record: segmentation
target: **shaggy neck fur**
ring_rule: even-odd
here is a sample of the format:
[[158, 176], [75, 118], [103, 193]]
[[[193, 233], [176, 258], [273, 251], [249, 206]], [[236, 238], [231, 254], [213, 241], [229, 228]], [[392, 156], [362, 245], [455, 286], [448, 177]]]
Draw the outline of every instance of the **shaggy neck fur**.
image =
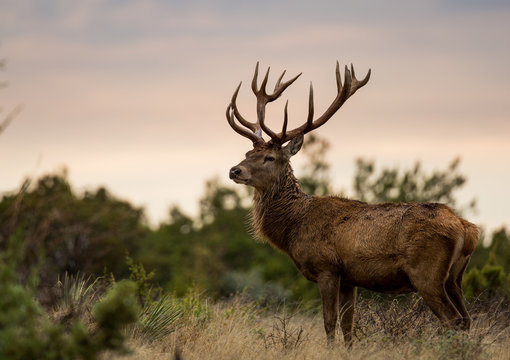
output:
[[267, 239], [272, 244], [284, 252], [288, 252], [291, 239], [290, 233], [292, 230], [292, 225], [299, 221], [304, 215], [303, 203], [309, 196], [302, 192], [299, 186], [298, 180], [294, 176], [291, 166], [287, 164], [286, 170], [282, 172], [279, 179], [274, 183], [272, 187], [265, 191], [255, 190], [254, 199], [254, 204], [252, 212], [252, 222], [253, 228], [257, 236], [263, 239]]

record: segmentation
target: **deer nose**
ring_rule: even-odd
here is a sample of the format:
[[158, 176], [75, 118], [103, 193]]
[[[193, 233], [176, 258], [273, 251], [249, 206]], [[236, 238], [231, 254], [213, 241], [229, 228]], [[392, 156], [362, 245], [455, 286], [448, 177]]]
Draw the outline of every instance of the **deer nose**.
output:
[[230, 169], [229, 175], [230, 179], [234, 179], [235, 178], [241, 173], [241, 169], [237, 167], [234, 167]]

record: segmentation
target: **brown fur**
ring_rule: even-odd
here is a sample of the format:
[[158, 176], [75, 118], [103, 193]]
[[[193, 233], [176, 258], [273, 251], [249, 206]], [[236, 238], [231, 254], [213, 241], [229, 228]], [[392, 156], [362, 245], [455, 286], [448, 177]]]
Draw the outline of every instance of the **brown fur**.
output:
[[318, 284], [323, 302], [325, 328], [329, 342], [333, 341], [339, 309], [341, 326], [346, 344], [350, 344], [356, 291], [357, 286], [380, 292], [397, 294], [417, 291], [440, 320], [449, 326], [469, 329], [471, 322], [464, 303], [461, 287], [463, 273], [478, 239], [478, 230], [475, 225], [459, 217], [446, 205], [435, 203], [368, 204], [363, 202], [332, 196], [309, 196], [302, 192], [292, 171], [289, 160], [302, 144], [294, 140], [286, 147], [270, 143], [258, 145], [246, 155], [246, 159], [234, 168], [238, 174], [232, 179], [237, 182], [255, 187], [253, 214], [253, 227], [258, 235], [266, 239], [274, 246], [289, 255], [301, 273], [309, 280]]

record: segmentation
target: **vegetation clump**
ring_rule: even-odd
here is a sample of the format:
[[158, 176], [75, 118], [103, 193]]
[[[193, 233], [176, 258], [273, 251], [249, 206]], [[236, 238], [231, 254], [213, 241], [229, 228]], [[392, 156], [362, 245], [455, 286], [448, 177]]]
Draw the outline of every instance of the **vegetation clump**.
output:
[[11, 245], [10, 251], [1, 252], [0, 263], [0, 291], [1, 295], [0, 300], [0, 359], [97, 359], [102, 352], [109, 351], [125, 352], [123, 328], [127, 325], [133, 323], [136, 319], [139, 311], [135, 296], [136, 292], [136, 285], [129, 281], [123, 281], [113, 285], [99, 301], [92, 306], [92, 320], [91, 324], [86, 324], [79, 319], [66, 323], [52, 321], [46, 311], [35, 299], [34, 289], [23, 284], [15, 270], [20, 245]]

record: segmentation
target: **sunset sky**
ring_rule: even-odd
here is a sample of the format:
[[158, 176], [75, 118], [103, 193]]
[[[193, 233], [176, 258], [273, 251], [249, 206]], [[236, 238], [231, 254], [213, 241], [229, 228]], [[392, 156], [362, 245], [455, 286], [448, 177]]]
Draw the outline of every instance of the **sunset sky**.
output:
[[[0, 4], [0, 57], [7, 60], [5, 71], [0, 72], [0, 80], [9, 83], [0, 93], [1, 117], [21, 103], [25, 107], [0, 137], [0, 191], [14, 190], [26, 176], [35, 177], [67, 167], [70, 181], [79, 192], [105, 185], [116, 195], [145, 208], [152, 224], [165, 219], [170, 205], [175, 203], [194, 216], [206, 180], [216, 176], [228, 184], [228, 171], [251, 147], [250, 141], [234, 133], [225, 120], [225, 109], [238, 83], [243, 80], [238, 102], [241, 112], [252, 120], [255, 115], [255, 100], [249, 85], [257, 60], [263, 69], [271, 65], [272, 85], [280, 72], [287, 68], [287, 79], [300, 72], [304, 74], [277, 102], [268, 106], [268, 123], [279, 130], [286, 98], [289, 102], [290, 127], [300, 125], [306, 118], [308, 86], [313, 81], [317, 113], [324, 111], [335, 96], [335, 63], [355, 65], [359, 79], [371, 68], [371, 81], [354, 95], [328, 123], [315, 132], [333, 144], [327, 159], [332, 165], [333, 187], [351, 195], [355, 158], [375, 159], [377, 166], [409, 167], [418, 159], [426, 170], [445, 169], [456, 156], [463, 158], [459, 169], [469, 180], [457, 195], [462, 204], [476, 197], [479, 211], [466, 217], [491, 231], [510, 222], [510, 4], [509, 0], [377, 1], [204, 1], [47, 0], [35, 1], [2, 0]], [[303, 160], [299, 153], [293, 160], [298, 175]]]

